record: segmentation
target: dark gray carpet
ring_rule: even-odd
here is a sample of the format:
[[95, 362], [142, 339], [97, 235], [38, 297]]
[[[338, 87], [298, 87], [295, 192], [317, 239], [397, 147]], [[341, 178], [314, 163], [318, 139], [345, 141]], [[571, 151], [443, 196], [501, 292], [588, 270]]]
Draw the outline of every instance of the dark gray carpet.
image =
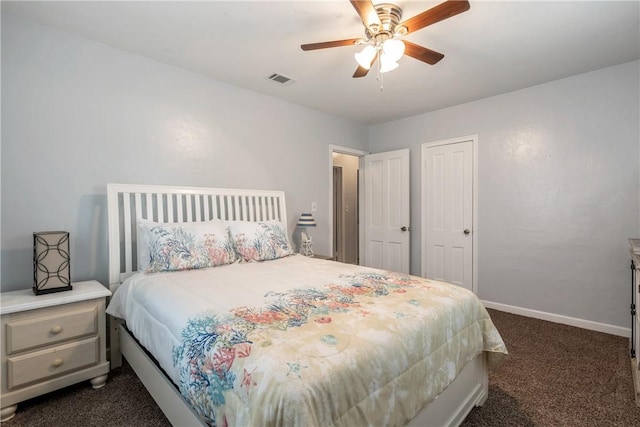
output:
[[[473, 410], [464, 423], [464, 427], [485, 426], [554, 426], [601, 426], [640, 427], [640, 409], [635, 406], [628, 354], [628, 339], [491, 310], [491, 315], [511, 354], [501, 366], [490, 374], [490, 395], [484, 406]], [[8, 427], [45, 426], [49, 427], [120, 426], [161, 427], [170, 425], [136, 377], [129, 365], [111, 373], [107, 386], [94, 391], [87, 382], [21, 403], [14, 418], [2, 425]]]
[[505, 362], [490, 374], [489, 398], [483, 407], [474, 409], [463, 423], [464, 427], [479, 426], [619, 426], [640, 427], [640, 409], [635, 404], [629, 357], [629, 340], [625, 338], [520, 316], [493, 310], [489, 310], [495, 325], [501, 333], [510, 353]]

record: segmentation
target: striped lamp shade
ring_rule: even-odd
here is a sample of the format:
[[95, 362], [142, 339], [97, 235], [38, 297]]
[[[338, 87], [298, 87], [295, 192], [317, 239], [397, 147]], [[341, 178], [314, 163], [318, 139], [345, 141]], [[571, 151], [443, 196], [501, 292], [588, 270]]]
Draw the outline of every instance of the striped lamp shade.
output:
[[297, 227], [316, 227], [316, 223], [311, 213], [302, 213], [297, 223]]

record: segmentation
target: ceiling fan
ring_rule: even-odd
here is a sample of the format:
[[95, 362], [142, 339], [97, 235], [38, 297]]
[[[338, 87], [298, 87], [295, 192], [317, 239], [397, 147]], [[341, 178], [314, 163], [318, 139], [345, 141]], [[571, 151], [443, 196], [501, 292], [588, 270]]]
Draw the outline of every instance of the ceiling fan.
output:
[[300, 45], [302, 50], [306, 51], [343, 46], [360, 45], [366, 45], [363, 51], [355, 54], [355, 58], [359, 65], [354, 74], [354, 78], [364, 77], [379, 57], [378, 68], [379, 73], [390, 71], [398, 67], [397, 61], [405, 54], [419, 60], [432, 65], [440, 61], [445, 55], [405, 40], [400, 40], [401, 37], [448, 18], [469, 10], [470, 6], [468, 0], [448, 0], [411, 18], [401, 22], [402, 16], [402, 9], [394, 4], [386, 3], [375, 5], [369, 0], [349, 0], [364, 23], [366, 38], [357, 38]]

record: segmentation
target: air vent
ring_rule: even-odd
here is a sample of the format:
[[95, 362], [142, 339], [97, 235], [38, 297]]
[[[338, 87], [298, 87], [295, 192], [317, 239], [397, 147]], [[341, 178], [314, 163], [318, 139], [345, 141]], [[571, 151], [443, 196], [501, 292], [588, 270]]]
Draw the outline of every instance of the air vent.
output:
[[289, 85], [295, 83], [297, 80], [294, 79], [283, 75], [281, 74], [275, 73], [271, 75], [267, 78], [275, 82], [279, 83], [283, 85]]

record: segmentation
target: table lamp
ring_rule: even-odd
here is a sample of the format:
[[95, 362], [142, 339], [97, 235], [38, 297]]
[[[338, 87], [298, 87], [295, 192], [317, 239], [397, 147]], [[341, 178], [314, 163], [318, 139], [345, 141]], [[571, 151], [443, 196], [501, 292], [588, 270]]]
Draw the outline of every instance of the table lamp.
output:
[[47, 232], [33, 232], [34, 251], [33, 255], [34, 275], [33, 292], [38, 295], [62, 291], [71, 290], [72, 286], [70, 280], [69, 233], [65, 231], [51, 231]]

